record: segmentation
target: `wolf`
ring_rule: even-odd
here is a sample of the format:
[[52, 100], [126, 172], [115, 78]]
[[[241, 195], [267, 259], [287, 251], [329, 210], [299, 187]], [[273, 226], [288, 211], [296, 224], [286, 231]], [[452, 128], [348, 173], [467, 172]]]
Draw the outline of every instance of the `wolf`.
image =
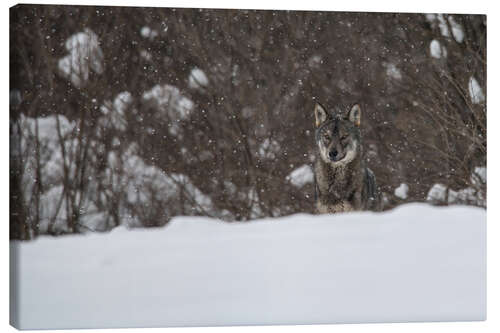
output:
[[362, 140], [360, 131], [361, 115], [361, 107], [357, 103], [349, 109], [337, 109], [333, 112], [329, 112], [317, 102], [314, 109], [315, 119], [315, 138], [317, 149], [314, 172], [316, 207], [316, 212], [322, 214], [366, 210], [380, 211], [380, 198], [374, 173], [366, 167], [363, 158]]

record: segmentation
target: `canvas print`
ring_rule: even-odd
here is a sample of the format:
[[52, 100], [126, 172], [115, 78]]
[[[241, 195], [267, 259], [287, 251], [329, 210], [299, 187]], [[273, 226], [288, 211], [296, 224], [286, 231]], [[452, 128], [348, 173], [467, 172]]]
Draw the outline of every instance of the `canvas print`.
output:
[[417, 13], [379, 13], [316, 11], [74, 6], [58, 5], [18, 5], [10, 8], [10, 322], [18, 329], [43, 329], [354, 323], [436, 321], [476, 321], [486, 319], [486, 99], [486, 15], [473, 14]]

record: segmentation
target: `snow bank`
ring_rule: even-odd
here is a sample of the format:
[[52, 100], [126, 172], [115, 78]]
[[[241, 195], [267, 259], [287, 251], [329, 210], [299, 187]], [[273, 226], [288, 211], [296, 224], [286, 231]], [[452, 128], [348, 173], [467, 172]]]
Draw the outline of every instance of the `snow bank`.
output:
[[176, 217], [166, 228], [129, 231], [120, 227], [109, 233], [55, 238], [44, 237], [28, 243], [11, 242], [11, 249], [17, 259], [17, 304], [12, 307], [16, 326], [21, 329], [223, 325], [385, 322], [484, 320], [486, 313], [486, 210], [463, 206], [435, 207], [423, 204], [408, 204], [386, 213], [356, 213], [318, 216], [296, 215], [283, 218], [231, 224], [199, 217]]

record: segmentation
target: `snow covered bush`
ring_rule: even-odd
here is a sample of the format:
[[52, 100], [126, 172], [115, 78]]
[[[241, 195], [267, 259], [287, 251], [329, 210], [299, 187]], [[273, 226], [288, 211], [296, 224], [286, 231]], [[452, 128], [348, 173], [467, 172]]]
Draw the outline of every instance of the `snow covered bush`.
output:
[[89, 78], [91, 70], [100, 75], [104, 71], [103, 56], [98, 37], [91, 29], [86, 28], [83, 32], [79, 32], [69, 37], [65, 44], [65, 46], [69, 54], [59, 60], [58, 65], [61, 74], [72, 82], [75, 87], [82, 87]]
[[[96, 173], [95, 166], [98, 161], [98, 154], [104, 152], [103, 144], [87, 136], [83, 137], [78, 135], [82, 124], [72, 121], [60, 115], [42, 118], [32, 118], [21, 116], [20, 122], [22, 131], [21, 142], [21, 155], [24, 167], [22, 180], [24, 191], [24, 199], [28, 204], [28, 218], [35, 226], [35, 233], [63, 233], [76, 231], [80, 228], [94, 230], [91, 226], [86, 225], [80, 217], [89, 213], [93, 214], [98, 211], [89, 195], [91, 188], [86, 180], [89, 176]], [[96, 219], [92, 219], [94, 228]]]
[[427, 195], [427, 201], [429, 201], [438, 204], [465, 204], [486, 207], [486, 167], [476, 167], [470, 177], [470, 186], [456, 191], [442, 184], [435, 184], [429, 191]]
[[299, 187], [299, 188], [309, 183], [312, 183], [314, 179], [314, 174], [313, 170], [310, 165], [304, 165], [294, 170], [287, 176], [287, 180], [291, 182], [294, 186]]
[[397, 197], [404, 200], [408, 198], [408, 194], [409, 188], [407, 184], [403, 183], [395, 189], [394, 194]]
[[[35, 236], [41, 233], [57, 234], [90, 231], [104, 231], [121, 224], [131, 227], [164, 225], [172, 217], [178, 215], [199, 215], [220, 216], [214, 212], [211, 198], [202, 193], [185, 175], [177, 173], [167, 174], [159, 168], [145, 162], [141, 156], [138, 144], [133, 142], [127, 147], [128, 140], [119, 140], [128, 127], [127, 119], [134, 111], [130, 108], [133, 101], [130, 92], [122, 92], [115, 97], [112, 103], [107, 101], [99, 108], [100, 112], [93, 128], [88, 127], [83, 120], [70, 121], [65, 116], [57, 115], [41, 118], [32, 118], [21, 115], [19, 122], [20, 134], [20, 156], [23, 164], [22, 179], [23, 197], [27, 205], [27, 218], [33, 227]], [[167, 87], [166, 93], [153, 88], [153, 95], [156, 91], [159, 105], [164, 106], [167, 113], [175, 112], [177, 116], [185, 116], [191, 104], [180, 97], [173, 109], [161, 104], [171, 102], [173, 98], [179, 98], [178, 91], [173, 87]], [[175, 97], [164, 95], [173, 92]], [[80, 135], [81, 131], [86, 131], [86, 135]]]
[[[169, 133], [174, 136], [182, 137], [180, 122], [188, 119], [193, 109], [194, 104], [190, 99], [182, 95], [180, 91], [177, 87], [168, 84], [163, 86], [157, 85], [143, 94], [143, 99], [152, 106], [154, 111], [158, 111], [156, 114], [148, 115], [150, 117], [156, 118], [163, 123], [167, 122], [169, 130]], [[139, 117], [143, 117], [143, 115], [138, 115]]]
[[193, 68], [190, 74], [188, 79], [188, 83], [189, 87], [194, 89], [201, 88], [207, 86], [209, 82], [205, 72], [198, 68]]
[[187, 176], [180, 174], [167, 174], [156, 166], [149, 165], [138, 155], [139, 147], [134, 142], [121, 156], [117, 156], [115, 152], [110, 152], [108, 159], [109, 168], [105, 171], [106, 175], [105, 183], [110, 187], [107, 193], [111, 199], [117, 193], [120, 197], [114, 201], [121, 201], [119, 208], [122, 216], [127, 216], [126, 224], [131, 227], [146, 226], [156, 226], [166, 224], [171, 217], [178, 215], [211, 215], [213, 210], [211, 199], [193, 185]]

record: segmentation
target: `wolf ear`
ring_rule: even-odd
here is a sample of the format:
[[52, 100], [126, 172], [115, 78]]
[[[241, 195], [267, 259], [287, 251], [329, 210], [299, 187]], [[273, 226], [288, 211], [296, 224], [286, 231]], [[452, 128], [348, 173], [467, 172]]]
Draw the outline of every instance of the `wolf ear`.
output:
[[351, 109], [348, 116], [350, 121], [359, 127], [360, 126], [361, 114], [361, 109], [359, 105], [360, 104], [355, 104]]
[[324, 122], [325, 122], [328, 116], [326, 110], [318, 103], [316, 103], [314, 110], [315, 117], [316, 121], [316, 127], [318, 127]]

